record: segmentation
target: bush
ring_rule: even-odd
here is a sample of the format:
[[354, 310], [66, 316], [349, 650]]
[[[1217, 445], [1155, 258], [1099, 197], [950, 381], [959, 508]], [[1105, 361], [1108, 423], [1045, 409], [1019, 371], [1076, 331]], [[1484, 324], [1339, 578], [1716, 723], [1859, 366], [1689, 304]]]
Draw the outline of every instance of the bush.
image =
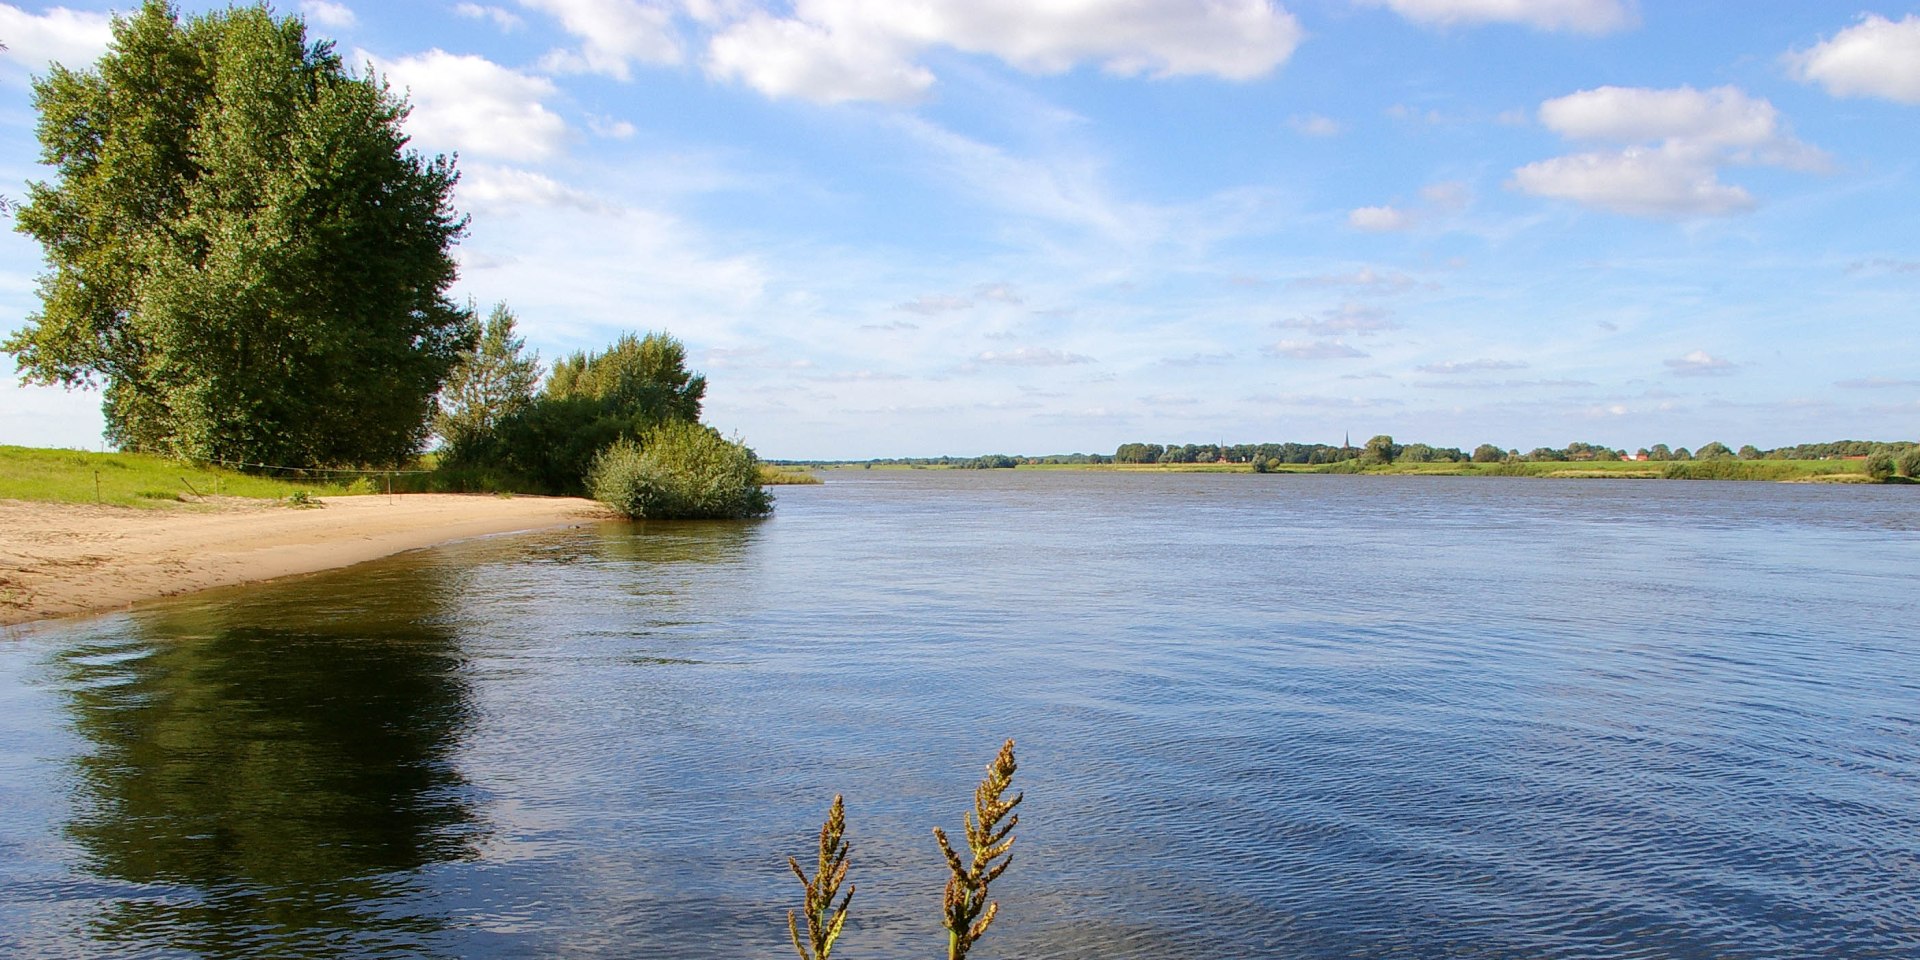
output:
[[726, 440], [712, 429], [695, 423], [673, 422], [650, 431], [639, 443], [626, 439], [616, 440], [596, 457], [588, 473], [588, 488], [594, 497], [630, 519], [742, 519], [771, 512], [772, 498], [761, 488], [756, 455], [743, 444]]
[[1877, 453], [1868, 457], [1865, 467], [1867, 475], [1874, 481], [1883, 482], [1891, 478], [1895, 472], [1895, 460], [1890, 454], [1882, 453]]
[[1911, 479], [1920, 479], [1920, 445], [1908, 450], [1899, 457], [1897, 463], [1900, 473]]

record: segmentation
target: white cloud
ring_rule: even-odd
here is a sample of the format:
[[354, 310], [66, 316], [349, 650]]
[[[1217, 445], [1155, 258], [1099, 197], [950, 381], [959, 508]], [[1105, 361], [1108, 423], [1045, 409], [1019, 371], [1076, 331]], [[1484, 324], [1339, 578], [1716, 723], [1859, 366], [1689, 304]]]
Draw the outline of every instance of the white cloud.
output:
[[460, 199], [475, 210], [506, 212], [525, 211], [528, 207], [564, 208], [593, 213], [617, 213], [619, 208], [588, 193], [564, 185], [548, 176], [518, 168], [476, 164], [463, 167], [461, 182], [457, 189]]
[[1370, 355], [1338, 340], [1303, 341], [1297, 340], [1280, 340], [1264, 348], [1269, 355], [1294, 359], [1313, 360], [1363, 358]]
[[594, 115], [587, 118], [589, 130], [597, 136], [610, 139], [630, 139], [638, 132], [636, 126], [630, 122], [605, 116]]
[[1920, 379], [1903, 379], [1882, 377], [1865, 378], [1844, 380], [1835, 382], [1835, 386], [1845, 389], [1915, 388], [1920, 386]]
[[791, 18], [758, 13], [719, 31], [710, 43], [707, 65], [713, 76], [740, 80], [770, 96], [836, 102], [852, 100], [911, 101], [933, 85], [933, 73], [912, 61], [921, 51], [940, 46], [993, 57], [1029, 73], [1053, 74], [1090, 62], [1115, 75], [1206, 75], [1245, 81], [1268, 73], [1289, 57], [1302, 36], [1295, 18], [1267, 0], [944, 0], [796, 0]]
[[1009, 351], [986, 351], [975, 356], [973, 361], [983, 364], [1038, 367], [1074, 365], [1094, 362], [1093, 357], [1047, 348], [1022, 347]]
[[1510, 185], [1530, 194], [1569, 200], [1630, 215], [1661, 217], [1719, 216], [1750, 209], [1756, 201], [1744, 188], [1719, 181], [1720, 168], [1732, 164], [1762, 164], [1799, 169], [1822, 169], [1827, 161], [1823, 152], [1794, 138], [1771, 103], [1728, 86], [1702, 91], [1686, 86], [1669, 89], [1630, 88], [1606, 86], [1543, 102], [1538, 113], [1542, 124], [1569, 140], [1622, 144], [1617, 148], [1572, 154], [1530, 164], [1515, 170]]
[[1719, 182], [1714, 166], [1698, 157], [1659, 149], [1632, 147], [1616, 152], [1585, 153], [1554, 158], [1516, 169], [1512, 183], [1524, 192], [1539, 196], [1570, 200], [1624, 214], [1655, 217], [1716, 216], [1748, 210], [1756, 204], [1747, 190]]
[[1638, 19], [1632, 0], [1356, 0], [1363, 5], [1388, 7], [1407, 19], [1423, 24], [1437, 26], [1482, 23], [1516, 23], [1547, 31], [1569, 31], [1590, 34], [1603, 34], [1634, 26]]
[[0, 37], [10, 48], [0, 62], [26, 68], [27, 72], [40, 73], [53, 62], [74, 69], [86, 68], [104, 54], [111, 39], [111, 18], [108, 14], [79, 12], [57, 6], [37, 16], [7, 4], [0, 4]]
[[1371, 232], [1389, 232], [1409, 229], [1412, 225], [1412, 218], [1404, 211], [1392, 206], [1372, 206], [1353, 209], [1348, 216], [1349, 225], [1356, 229]]
[[896, 305], [895, 309], [928, 316], [967, 309], [973, 305], [970, 299], [950, 295], [923, 295], [913, 300]]
[[1289, 318], [1276, 322], [1274, 326], [1284, 329], [1299, 329], [1318, 336], [1349, 334], [1367, 336], [1399, 328], [1400, 324], [1392, 319], [1387, 311], [1358, 304], [1348, 303], [1317, 316]]
[[1442, 212], [1457, 212], [1469, 206], [1473, 200], [1473, 192], [1471, 186], [1463, 181], [1443, 181], [1427, 185], [1421, 189], [1422, 199], [1434, 210]]
[[559, 21], [564, 30], [582, 41], [579, 49], [551, 51], [542, 61], [543, 68], [560, 73], [594, 73], [622, 80], [630, 79], [630, 63], [674, 64], [683, 58], [670, 7], [660, 3], [631, 0], [519, 0], [524, 7], [548, 14]]
[[1523, 362], [1488, 359], [1478, 359], [1466, 361], [1449, 361], [1423, 365], [1415, 368], [1421, 372], [1452, 375], [1474, 372], [1514, 370], [1527, 368], [1527, 364]]
[[1321, 138], [1339, 136], [1344, 130], [1344, 126], [1337, 121], [1319, 114], [1306, 114], [1292, 116], [1288, 122], [1295, 131], [1305, 136]]
[[1418, 282], [1412, 276], [1402, 273], [1383, 273], [1370, 266], [1363, 266], [1349, 273], [1323, 274], [1298, 278], [1292, 282], [1294, 286], [1322, 288], [1329, 287], [1348, 287], [1385, 293], [1399, 293], [1413, 288]]
[[826, 103], [865, 100], [888, 102], [912, 102], [933, 85], [933, 73], [908, 61], [896, 42], [854, 31], [837, 31], [801, 20], [779, 19], [762, 14], [737, 24], [712, 38], [708, 47], [707, 70], [715, 76], [742, 81], [772, 98], [792, 97]]
[[343, 4], [326, 0], [301, 0], [299, 7], [306, 20], [320, 26], [335, 30], [343, 30], [355, 26], [358, 20], [352, 9]]
[[1688, 86], [1660, 89], [1603, 86], [1543, 102], [1539, 110], [1540, 123], [1567, 139], [1625, 143], [1661, 140], [1680, 140], [1703, 147], [1760, 147], [1782, 137], [1777, 110], [1765, 99], [1750, 97], [1730, 85], [1703, 91]]
[[407, 93], [414, 108], [407, 122], [409, 132], [428, 146], [525, 162], [557, 157], [569, 135], [568, 126], [542, 102], [559, 91], [551, 80], [515, 71], [478, 56], [451, 54], [435, 49], [422, 54], [387, 61], [361, 51], [358, 56]]
[[1862, 14], [1859, 22], [1806, 51], [1787, 54], [1788, 64], [1799, 79], [1819, 84], [1836, 97], [1878, 97], [1906, 104], [1920, 104], [1920, 15], [1910, 13], [1897, 22], [1873, 13]]
[[1695, 350], [1682, 357], [1663, 361], [1664, 365], [1677, 375], [1684, 376], [1706, 376], [1730, 373], [1738, 365], [1726, 359], [1715, 357], [1701, 350]]
[[463, 2], [456, 5], [454, 9], [456, 14], [465, 18], [490, 21], [503, 32], [512, 32], [524, 26], [524, 20], [516, 14], [501, 7], [468, 2]]

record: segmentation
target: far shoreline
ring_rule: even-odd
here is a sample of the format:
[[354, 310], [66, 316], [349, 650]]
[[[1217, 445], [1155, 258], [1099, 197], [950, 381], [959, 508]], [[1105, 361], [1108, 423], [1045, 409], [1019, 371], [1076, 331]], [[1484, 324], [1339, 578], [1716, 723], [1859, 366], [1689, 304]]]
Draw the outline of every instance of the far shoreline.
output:
[[603, 505], [581, 498], [442, 494], [328, 496], [309, 509], [278, 501], [225, 497], [190, 506], [143, 508], [0, 499], [0, 627], [17, 628], [56, 619], [102, 613], [215, 588], [257, 582], [349, 566], [408, 551], [477, 537], [571, 527], [617, 519]]

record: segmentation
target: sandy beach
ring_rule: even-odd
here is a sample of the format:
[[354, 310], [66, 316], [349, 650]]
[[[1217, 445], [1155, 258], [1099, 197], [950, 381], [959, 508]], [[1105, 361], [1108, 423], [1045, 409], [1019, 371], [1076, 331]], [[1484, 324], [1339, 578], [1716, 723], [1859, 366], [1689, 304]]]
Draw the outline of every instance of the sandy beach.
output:
[[408, 550], [473, 537], [597, 522], [612, 516], [603, 506], [585, 499], [416, 494], [325, 498], [319, 508], [296, 508], [276, 501], [218, 498], [209, 503], [149, 509], [0, 500], [0, 625], [123, 608], [140, 601], [351, 565]]

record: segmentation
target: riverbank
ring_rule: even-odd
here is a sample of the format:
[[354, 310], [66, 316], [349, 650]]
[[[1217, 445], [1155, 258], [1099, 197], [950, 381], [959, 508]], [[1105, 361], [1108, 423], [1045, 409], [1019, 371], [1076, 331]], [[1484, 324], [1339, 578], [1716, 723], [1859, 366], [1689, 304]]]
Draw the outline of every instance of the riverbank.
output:
[[[1326, 473], [1365, 475], [1473, 477], [1531, 477], [1557, 479], [1687, 479], [1859, 484], [1878, 482], [1867, 475], [1862, 461], [1831, 460], [1689, 461], [1527, 461], [1484, 463], [1462, 462], [1399, 462], [1373, 465], [1351, 460], [1328, 464], [1273, 464], [1264, 472], [1272, 474], [1303, 474]], [[1039, 463], [1020, 463], [1016, 469], [1031, 471], [1083, 471], [1152, 474], [1203, 473], [1255, 473], [1251, 463]], [[807, 463], [807, 469], [826, 471], [871, 470], [968, 470], [958, 464], [855, 463]]]
[[413, 494], [326, 497], [315, 507], [292, 506], [284, 501], [211, 496], [202, 502], [141, 508], [0, 499], [0, 626], [121, 608], [137, 603], [211, 588], [332, 569], [454, 540], [610, 520], [607, 509], [589, 499]]

